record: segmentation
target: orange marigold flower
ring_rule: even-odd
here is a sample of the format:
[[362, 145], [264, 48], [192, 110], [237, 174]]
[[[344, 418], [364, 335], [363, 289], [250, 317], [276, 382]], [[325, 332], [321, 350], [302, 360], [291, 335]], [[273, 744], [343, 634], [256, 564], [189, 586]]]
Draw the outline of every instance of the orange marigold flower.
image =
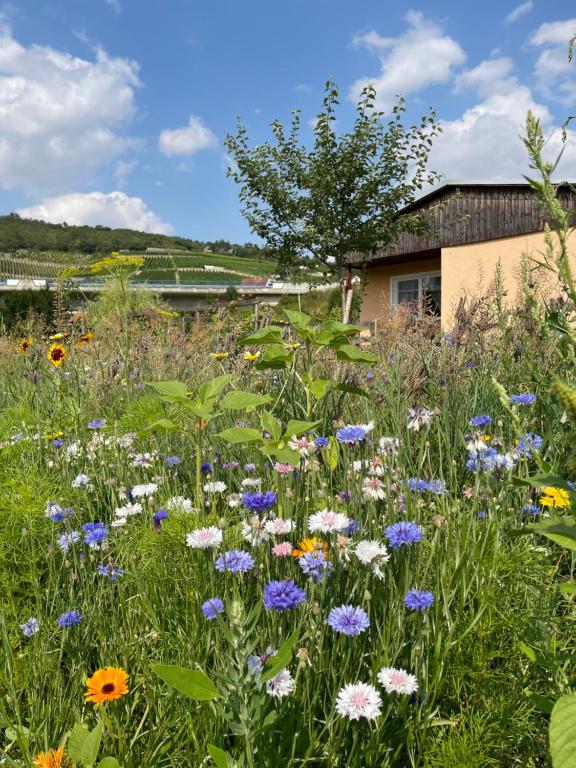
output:
[[32, 764], [37, 768], [62, 768], [68, 763], [64, 761], [64, 746], [56, 750], [51, 749], [47, 752], [40, 752]]
[[308, 552], [312, 552], [318, 550], [323, 550], [326, 557], [328, 553], [328, 545], [322, 540], [316, 537], [307, 538], [299, 542], [297, 548], [293, 549], [292, 554], [294, 558], [299, 558]]
[[87, 688], [85, 695], [85, 700], [100, 705], [107, 701], [111, 701], [121, 697], [129, 692], [127, 687], [128, 675], [122, 668], [114, 667], [106, 667], [96, 671], [86, 682]]
[[19, 343], [19, 348], [20, 354], [26, 355], [33, 343], [33, 339], [29, 336], [21, 339]]
[[54, 343], [50, 347], [47, 353], [47, 358], [54, 366], [59, 367], [65, 359], [67, 355], [66, 349], [60, 344]]

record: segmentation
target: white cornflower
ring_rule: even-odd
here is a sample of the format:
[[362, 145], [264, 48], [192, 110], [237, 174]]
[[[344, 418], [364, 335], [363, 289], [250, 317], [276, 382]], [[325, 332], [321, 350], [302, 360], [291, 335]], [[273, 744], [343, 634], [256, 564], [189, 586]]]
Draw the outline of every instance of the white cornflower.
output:
[[399, 446], [399, 439], [392, 437], [381, 437], [379, 440], [379, 451], [387, 455], [392, 456], [397, 455]]
[[262, 483], [262, 479], [260, 478], [245, 478], [241, 483], [242, 488], [243, 487], [255, 487], [259, 488], [260, 487]]
[[144, 484], [136, 485], [132, 488], [131, 493], [134, 498], [148, 497], [154, 494], [159, 486], [155, 483], [148, 483]]
[[380, 477], [384, 475], [384, 462], [380, 456], [375, 456], [369, 464], [368, 471], [369, 475]]
[[126, 433], [118, 438], [117, 442], [119, 446], [124, 448], [126, 447], [130, 447], [137, 437], [136, 433]]
[[133, 459], [133, 466], [138, 467], [147, 468], [151, 467], [155, 457], [150, 453], [146, 452], [141, 454], [136, 454]]
[[409, 409], [409, 418], [407, 426], [408, 429], [418, 432], [422, 426], [428, 426], [432, 420], [433, 412], [426, 408], [414, 407]]
[[272, 535], [282, 535], [290, 533], [294, 530], [294, 523], [291, 519], [275, 518], [265, 522], [265, 528], [266, 532]]
[[343, 513], [338, 513], [328, 509], [325, 509], [313, 514], [308, 517], [308, 527], [311, 532], [317, 532], [328, 533], [341, 531], [347, 528], [350, 522], [348, 516]]
[[54, 515], [59, 516], [63, 514], [63, 508], [59, 506], [56, 502], [51, 501], [47, 501], [45, 512], [45, 516], [50, 519], [53, 519]]
[[385, 499], [386, 494], [385, 492], [384, 483], [376, 476], [365, 477], [362, 486], [362, 492], [365, 498], [376, 500], [381, 500]]
[[136, 515], [142, 513], [143, 509], [142, 504], [138, 503], [128, 503], [124, 506], [115, 509], [115, 515], [120, 518], [125, 518]]
[[288, 443], [289, 448], [299, 453], [299, 455], [303, 457], [307, 457], [314, 451], [315, 447], [314, 442], [310, 440], [304, 436], [299, 437], [295, 436], [292, 436]]
[[264, 522], [256, 515], [241, 523], [241, 529], [242, 537], [252, 545], [256, 546], [264, 542], [269, 540], [270, 536], [265, 529]]
[[363, 470], [367, 470], [370, 466], [370, 462], [365, 459], [363, 460], [354, 460], [352, 465], [354, 472], [358, 473]]
[[358, 426], [362, 427], [365, 431], [367, 433], [372, 432], [375, 426], [374, 421], [370, 421], [369, 423], [365, 424], [359, 424]]
[[110, 523], [111, 527], [116, 528], [120, 528], [127, 524], [127, 518], [123, 517], [118, 517]]
[[216, 548], [222, 544], [223, 537], [222, 530], [215, 526], [212, 526], [195, 530], [186, 535], [186, 542], [189, 547], [194, 548], [200, 548], [204, 549], [209, 548]]
[[181, 496], [174, 496], [167, 500], [165, 507], [168, 511], [177, 512], [190, 513], [194, 510], [193, 505], [191, 500]]
[[378, 561], [385, 563], [390, 559], [390, 555], [386, 547], [383, 543], [373, 540], [361, 540], [356, 545], [354, 551], [358, 559], [365, 565], [371, 565]]
[[370, 720], [374, 719], [381, 714], [381, 707], [382, 703], [380, 695], [375, 687], [369, 684], [361, 683], [345, 685], [338, 693], [336, 701], [336, 710], [339, 715], [349, 718], [351, 720], [356, 720], [363, 718]]
[[228, 506], [232, 509], [239, 507], [242, 503], [242, 495], [238, 493], [233, 493], [228, 496], [227, 502]]
[[294, 690], [295, 682], [290, 672], [286, 668], [277, 675], [266, 682], [266, 692], [271, 696], [275, 698], [282, 698], [287, 696]]
[[80, 446], [78, 442], [74, 442], [66, 447], [66, 454], [67, 458], [73, 458], [77, 456], [80, 451]]
[[377, 679], [384, 688], [387, 693], [396, 693], [409, 695], [415, 693], [418, 689], [418, 685], [416, 677], [402, 669], [388, 668], [384, 666], [377, 675]]
[[225, 492], [227, 488], [227, 484], [222, 481], [213, 481], [205, 484], [203, 488], [206, 493], [215, 494], [220, 494]]
[[72, 482], [72, 487], [75, 488], [87, 487], [90, 483], [90, 479], [88, 475], [81, 473], [76, 476], [76, 477]]

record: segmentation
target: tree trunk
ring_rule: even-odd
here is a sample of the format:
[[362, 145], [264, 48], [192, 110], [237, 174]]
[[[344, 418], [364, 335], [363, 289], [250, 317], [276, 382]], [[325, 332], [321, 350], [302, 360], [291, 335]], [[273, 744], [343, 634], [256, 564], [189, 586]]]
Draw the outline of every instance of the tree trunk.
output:
[[352, 272], [350, 267], [348, 265], [347, 270], [342, 279], [342, 321], [344, 324], [348, 324], [350, 316], [351, 307], [353, 295]]

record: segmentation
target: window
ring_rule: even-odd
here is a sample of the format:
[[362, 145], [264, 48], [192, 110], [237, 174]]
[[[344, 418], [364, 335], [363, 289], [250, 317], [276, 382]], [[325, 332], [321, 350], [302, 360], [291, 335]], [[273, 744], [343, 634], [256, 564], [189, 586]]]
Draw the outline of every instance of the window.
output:
[[441, 278], [439, 272], [394, 277], [391, 281], [391, 301], [393, 306], [407, 303], [417, 305], [420, 312], [440, 317], [441, 303]]

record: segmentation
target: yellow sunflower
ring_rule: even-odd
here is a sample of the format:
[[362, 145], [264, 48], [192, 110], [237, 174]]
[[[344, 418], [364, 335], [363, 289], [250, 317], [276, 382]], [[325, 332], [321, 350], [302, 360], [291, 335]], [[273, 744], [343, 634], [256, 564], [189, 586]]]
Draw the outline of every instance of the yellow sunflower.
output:
[[307, 538], [299, 542], [297, 548], [293, 549], [292, 554], [294, 558], [300, 558], [308, 552], [313, 552], [317, 550], [323, 550], [326, 556], [328, 553], [328, 545], [322, 540], [316, 537]]
[[59, 367], [65, 359], [67, 355], [66, 349], [60, 344], [54, 343], [50, 347], [47, 353], [47, 358], [54, 366]]
[[33, 340], [31, 336], [20, 339], [19, 345], [19, 350], [21, 355], [27, 355], [28, 352], [33, 343]]
[[80, 335], [76, 342], [76, 347], [79, 348], [83, 346], [91, 343], [95, 335], [90, 331], [89, 331], [81, 335]]
[[85, 701], [90, 701], [97, 705], [101, 705], [105, 702], [115, 700], [121, 697], [129, 692], [127, 687], [128, 675], [122, 668], [114, 667], [106, 667], [96, 671], [86, 682], [87, 688], [85, 695]]
[[560, 509], [565, 508], [570, 506], [570, 498], [568, 492], [562, 489], [553, 487], [542, 487], [542, 496], [539, 501], [541, 505]]
[[59, 332], [49, 336], [49, 340], [54, 341], [58, 341], [64, 338], [65, 334], [61, 332]]
[[40, 752], [32, 764], [37, 768], [63, 768], [66, 764], [64, 760], [64, 748], [62, 747], [56, 750], [51, 749], [47, 752]]
[[229, 356], [229, 352], [212, 352], [214, 353], [209, 353], [209, 356], [218, 361], [221, 361], [225, 359]]
[[244, 359], [249, 362], [255, 362], [260, 356], [260, 351], [252, 353], [248, 351], [244, 353]]

